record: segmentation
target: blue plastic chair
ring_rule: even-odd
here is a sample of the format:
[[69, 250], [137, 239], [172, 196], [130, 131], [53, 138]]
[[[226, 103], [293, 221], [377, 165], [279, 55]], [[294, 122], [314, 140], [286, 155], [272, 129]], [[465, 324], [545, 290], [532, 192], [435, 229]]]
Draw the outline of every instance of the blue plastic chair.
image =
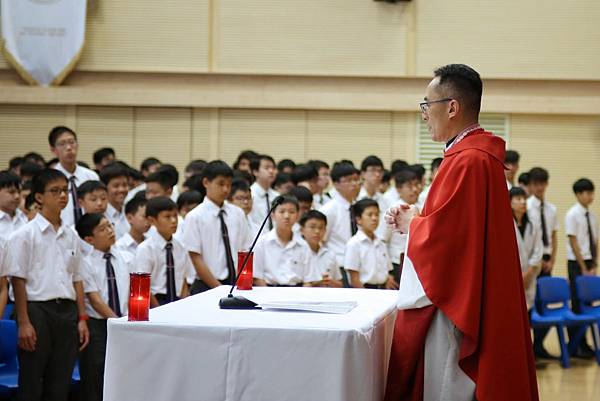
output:
[[2, 319], [10, 319], [12, 313], [14, 309], [14, 304], [10, 303], [5, 306], [4, 312], [1, 318]]
[[[582, 313], [594, 316], [598, 319], [600, 319], [600, 277], [596, 276], [580, 276], [576, 278], [576, 283], [577, 293]], [[597, 306], [593, 304], [598, 303]]]
[[9, 395], [14, 393], [18, 386], [18, 373], [17, 350], [17, 329], [16, 322], [11, 320], [0, 320], [0, 395]]
[[[537, 294], [539, 310], [533, 309], [531, 319], [531, 325], [533, 328], [556, 327], [559, 339], [561, 354], [560, 358], [562, 367], [567, 369], [570, 365], [569, 360], [569, 355], [575, 352], [588, 327], [592, 327], [593, 332], [597, 335], [598, 329], [598, 322], [597, 318], [591, 315], [583, 314], [575, 314], [569, 307], [570, 296], [569, 285], [566, 279], [555, 277], [543, 277], [537, 279]], [[566, 327], [577, 327], [578, 325], [580, 328], [574, 338], [571, 338], [567, 346], [565, 339], [564, 331]], [[598, 339], [594, 335], [594, 347], [597, 361], [600, 365], [600, 355]]]

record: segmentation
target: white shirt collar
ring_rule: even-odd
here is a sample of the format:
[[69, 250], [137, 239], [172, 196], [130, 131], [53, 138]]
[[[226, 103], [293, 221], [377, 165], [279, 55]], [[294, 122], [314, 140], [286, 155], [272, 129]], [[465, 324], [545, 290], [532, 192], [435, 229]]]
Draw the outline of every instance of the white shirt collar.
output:
[[366, 241], [374, 243], [376, 243], [379, 241], [377, 236], [375, 234], [375, 236], [373, 240], [366, 235], [363, 230], [359, 228], [359, 229], [355, 235], [357, 236], [357, 237], [361, 242]]
[[62, 172], [66, 175], [67, 178], [70, 178], [72, 176], [77, 176], [78, 171], [81, 167], [77, 164], [73, 173], [68, 172], [64, 166], [59, 162], [56, 166], [56, 169]]
[[353, 204], [349, 202], [348, 201], [348, 200], [342, 196], [339, 192], [336, 191], [334, 198], [339, 200], [342, 204], [348, 208]]
[[582, 203], [577, 202], [575, 206], [577, 210], [581, 213], [585, 215], [589, 210], [582, 205], [580, 204]]
[[117, 218], [121, 216], [123, 213], [123, 212], [118, 210], [109, 203], [107, 205], [106, 213], [109, 217], [113, 218]]
[[215, 216], [219, 216], [218, 215], [221, 210], [225, 210], [225, 212], [227, 212], [226, 207], [229, 206], [225, 201], [222, 208], [220, 207], [215, 203], [207, 197], [206, 196], [204, 200], [205, 206], [209, 212]]
[[274, 228], [266, 234], [266, 238], [265, 239], [266, 241], [273, 242], [277, 243], [280, 247], [287, 249], [287, 248], [291, 248], [297, 245], [301, 239], [300, 235], [296, 233], [292, 232], [292, 237], [290, 241], [285, 245], [283, 245], [277, 234], [276, 229], [277, 228]]
[[[157, 229], [153, 230], [152, 231], [151, 236], [154, 241], [159, 245], [160, 249], [164, 249], [168, 243], [163, 236], [159, 233]], [[170, 242], [174, 244], [174, 238], [172, 238]]]

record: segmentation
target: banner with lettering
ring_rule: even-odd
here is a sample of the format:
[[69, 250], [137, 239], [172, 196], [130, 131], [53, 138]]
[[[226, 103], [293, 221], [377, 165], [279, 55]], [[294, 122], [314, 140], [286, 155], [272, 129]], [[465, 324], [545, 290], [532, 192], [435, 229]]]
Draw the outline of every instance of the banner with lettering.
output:
[[33, 85], [59, 85], [73, 69], [79, 58], [83, 48], [85, 36], [86, 12], [87, 0], [1, 0], [1, 13], [3, 48], [4, 55], [24, 80]]

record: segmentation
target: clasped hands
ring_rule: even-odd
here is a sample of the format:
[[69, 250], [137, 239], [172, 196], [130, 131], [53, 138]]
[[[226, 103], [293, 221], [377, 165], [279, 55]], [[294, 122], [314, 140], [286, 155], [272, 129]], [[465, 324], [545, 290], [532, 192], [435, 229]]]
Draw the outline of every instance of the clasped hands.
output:
[[407, 234], [411, 222], [413, 218], [419, 215], [419, 211], [417, 207], [413, 205], [398, 205], [400, 206], [393, 207], [388, 210], [385, 215], [385, 220], [388, 225], [395, 231], [397, 231], [403, 234]]

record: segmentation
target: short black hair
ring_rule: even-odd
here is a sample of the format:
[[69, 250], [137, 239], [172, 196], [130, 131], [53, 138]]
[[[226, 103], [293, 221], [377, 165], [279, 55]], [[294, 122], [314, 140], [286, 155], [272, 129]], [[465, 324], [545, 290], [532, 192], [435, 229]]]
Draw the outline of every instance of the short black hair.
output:
[[410, 171], [414, 172], [418, 180], [422, 180], [426, 173], [426, 170], [422, 164], [414, 164], [409, 166]]
[[307, 188], [303, 186], [299, 186], [292, 188], [288, 195], [294, 196], [299, 202], [308, 202], [312, 204], [313, 200], [313, 195], [311, 191]]
[[202, 172], [205, 167], [207, 163], [205, 160], [200, 159], [196, 159], [188, 163], [184, 171], [186, 173], [191, 173], [191, 175], [199, 174], [202, 173]]
[[549, 180], [549, 174], [547, 170], [541, 167], [533, 167], [529, 172], [529, 182], [534, 183], [547, 183]]
[[313, 181], [318, 179], [319, 175], [317, 168], [312, 164], [303, 164], [297, 166], [293, 171], [291, 175], [293, 183], [296, 185], [301, 182]]
[[274, 181], [272, 185], [273, 188], [277, 187], [289, 182], [294, 183], [293, 179], [291, 174], [279, 172], [280, 173], [277, 173]]
[[93, 160], [94, 164], [98, 164], [101, 163], [104, 158], [111, 155], [114, 157], [116, 156], [114, 149], [110, 147], [104, 147], [97, 150], [93, 153]]
[[9, 188], [14, 188], [20, 191], [21, 185], [21, 180], [19, 176], [13, 172], [9, 170], [0, 171], [0, 189]]
[[509, 195], [510, 199], [511, 199], [518, 196], [522, 196], [526, 198], [527, 196], [525, 191], [521, 187], [515, 186], [509, 190]]
[[150, 183], [154, 182], [159, 184], [164, 190], [167, 190], [173, 187], [172, 182], [172, 178], [166, 172], [162, 171], [155, 171], [155, 172], [148, 175], [145, 179], [145, 183]]
[[291, 204], [295, 206], [297, 211], [299, 211], [299, 205], [298, 201], [295, 196], [287, 195], [279, 195], [273, 200], [272, 205], [273, 205], [279, 202], [278, 207], [285, 204]]
[[333, 182], [338, 182], [344, 177], [352, 175], [357, 175], [361, 172], [351, 164], [345, 163], [339, 163], [334, 165], [333, 169], [331, 171], [331, 178]]
[[26, 154], [22, 157], [27, 161], [31, 161], [39, 164], [43, 166], [45, 166], [45, 160], [42, 155], [36, 152], [30, 152]]
[[17, 168], [20, 167], [25, 160], [25, 158], [20, 156], [17, 156], [10, 159], [9, 164], [9, 169], [12, 170]]
[[180, 209], [185, 206], [190, 205], [203, 203], [204, 197], [199, 191], [190, 190], [182, 193], [178, 196], [177, 203], [177, 207]]
[[282, 159], [277, 163], [277, 167], [276, 165], [278, 171], [282, 171], [283, 169], [288, 167], [292, 169], [292, 170], [296, 168], [297, 166], [295, 162], [293, 160], [289, 159]]
[[400, 187], [406, 183], [411, 181], [418, 180], [418, 178], [415, 172], [411, 170], [403, 170], [394, 175], [394, 180], [396, 188]]
[[24, 205], [26, 210], [30, 210], [33, 205], [38, 203], [33, 193], [29, 193], [26, 197], [25, 199], [25, 203]]
[[162, 164], [156, 171], [163, 172], [170, 178], [171, 186], [171, 187], [176, 186], [179, 180], [179, 173], [177, 169], [174, 165], [170, 164]]
[[439, 68], [434, 71], [434, 76], [439, 78], [439, 86], [441, 89], [444, 97], [455, 99], [459, 101], [465, 108], [467, 112], [470, 111], [476, 116], [480, 113], [483, 84], [480, 75], [472, 68], [463, 64], [450, 64]]
[[400, 171], [408, 169], [409, 165], [406, 161], [398, 159], [397, 159], [392, 162], [391, 167], [391, 174], [394, 175]]
[[358, 201], [354, 204], [352, 205], [352, 209], [355, 219], [362, 216], [363, 213], [367, 208], [372, 207], [376, 207], [379, 211], [379, 204], [374, 200], [369, 198], [365, 198]]
[[524, 172], [520, 174], [518, 178], [518, 183], [521, 184], [525, 185], [529, 185], [531, 181], [531, 177], [529, 172]]
[[77, 140], [77, 136], [75, 132], [71, 129], [65, 126], [57, 126], [53, 128], [52, 128], [49, 134], [48, 138], [49, 144], [51, 147], [55, 147], [56, 143], [57, 140], [59, 136], [66, 132], [71, 134], [74, 136], [75, 140]]
[[51, 159], [46, 162], [46, 167], [50, 167], [54, 164], [55, 164], [59, 163], [59, 159], [55, 157]]
[[263, 154], [261, 154], [250, 160], [250, 167], [252, 172], [257, 171], [259, 170], [261, 161], [265, 160], [268, 161], [272, 162], [275, 167], [275, 162], [273, 158], [269, 155]]
[[144, 179], [144, 177], [142, 173], [138, 170], [132, 167], [129, 167], [129, 169], [128, 174], [131, 179], [138, 181], [143, 181]]
[[77, 162], [77, 166], [78, 165], [82, 167], [86, 167], [84, 168], [90, 169], [90, 165], [86, 162], [78, 160]]
[[107, 191], [107, 187], [103, 182], [95, 180], [87, 180], [77, 187], [77, 195], [79, 199], [83, 199], [86, 194], [99, 190]]
[[326, 215], [319, 211], [314, 209], [307, 212], [300, 218], [299, 222], [300, 226], [304, 227], [308, 220], [315, 219], [322, 221], [327, 225], [327, 219]]
[[391, 179], [391, 173], [389, 170], [385, 169], [384, 170], [382, 175], [382, 179], [381, 182], [384, 183], [389, 183]]
[[152, 217], [157, 218], [160, 212], [167, 211], [178, 210], [177, 204], [167, 197], [155, 197], [147, 201], [146, 208], [146, 217]]
[[220, 176], [228, 178], [233, 178], [233, 171], [228, 164], [221, 160], [213, 160], [206, 165], [203, 171], [203, 177], [211, 181], [215, 179]]
[[250, 186], [246, 180], [241, 178], [234, 178], [232, 181], [231, 188], [229, 196], [229, 199], [233, 197], [237, 191], [250, 192], [251, 192], [250, 187]]
[[250, 186], [254, 181], [254, 177], [248, 172], [244, 170], [234, 170], [233, 173], [233, 179], [241, 179], [245, 180]]
[[151, 167], [158, 164], [162, 164], [160, 160], [154, 157], [148, 157], [141, 162], [140, 169], [142, 171], [147, 171]]
[[519, 162], [520, 158], [520, 156], [518, 152], [514, 150], [506, 150], [505, 155], [505, 164], [515, 164]]
[[233, 169], [237, 170], [241, 161], [242, 160], [246, 160], [250, 161], [258, 157], [259, 155], [258, 153], [252, 150], [245, 150], [241, 152], [240, 152], [233, 166]]
[[367, 168], [372, 166], [377, 167], [381, 167], [383, 170], [384, 166], [382, 160], [378, 157], [374, 155], [369, 155], [371, 156], [368, 156], [362, 161], [360, 170], [364, 173], [367, 169]]
[[80, 238], [84, 239], [89, 236], [93, 236], [93, 231], [100, 223], [105, 216], [100, 213], [86, 213], [79, 219], [75, 225], [75, 228]]
[[197, 191], [205, 194], [206, 190], [202, 182], [203, 177], [202, 174], [194, 174], [186, 179], [183, 184], [183, 186], [190, 190], [191, 190]]
[[45, 168], [34, 162], [30, 161], [25, 161], [21, 164], [20, 171], [21, 176], [33, 176], [41, 172]]
[[322, 168], [326, 168], [328, 169], [330, 168], [329, 164], [324, 161], [320, 160], [311, 160], [307, 162], [309, 163], [307, 164], [312, 164], [317, 170], [317, 171]]
[[573, 190], [575, 194], [581, 193], [587, 191], [594, 191], [595, 189], [594, 185], [592, 181], [586, 178], [579, 178], [573, 185]]
[[147, 200], [145, 196], [145, 193], [141, 195], [140, 196], [140, 192], [138, 192], [133, 198], [126, 203], [125, 208], [125, 214], [135, 214], [142, 207], [146, 206], [147, 202]]
[[116, 178], [121, 177], [129, 178], [129, 169], [121, 167], [118, 163], [112, 163], [101, 170], [99, 176], [101, 181], [106, 185], [108, 185], [110, 181]]
[[439, 168], [443, 160], [443, 158], [439, 157], [438, 158], [434, 158], [431, 162], [431, 166], [430, 164], [431, 171], [433, 171]]
[[47, 168], [43, 170], [39, 173], [34, 176], [32, 180], [32, 187], [31, 192], [35, 194], [43, 194], [50, 183], [59, 180], [63, 180], [68, 184], [68, 179], [61, 171], [54, 169]]

